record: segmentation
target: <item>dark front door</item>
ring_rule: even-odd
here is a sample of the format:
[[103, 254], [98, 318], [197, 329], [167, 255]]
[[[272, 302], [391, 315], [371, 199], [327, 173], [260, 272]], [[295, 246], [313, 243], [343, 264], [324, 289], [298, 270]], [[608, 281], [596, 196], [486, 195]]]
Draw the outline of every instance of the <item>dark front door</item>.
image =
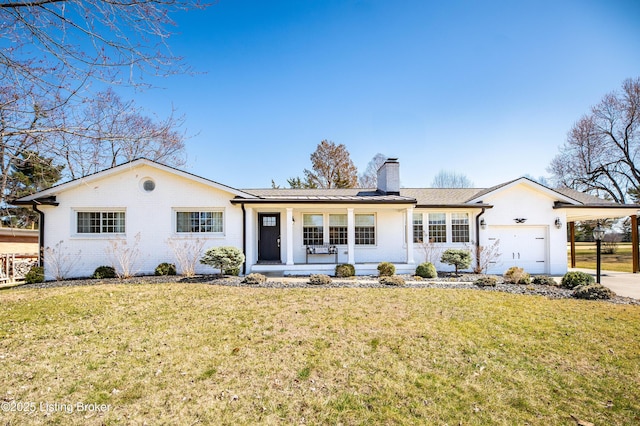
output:
[[260, 261], [268, 261], [279, 262], [281, 261], [280, 250], [280, 243], [281, 239], [280, 228], [280, 213], [258, 213], [259, 226], [258, 259]]

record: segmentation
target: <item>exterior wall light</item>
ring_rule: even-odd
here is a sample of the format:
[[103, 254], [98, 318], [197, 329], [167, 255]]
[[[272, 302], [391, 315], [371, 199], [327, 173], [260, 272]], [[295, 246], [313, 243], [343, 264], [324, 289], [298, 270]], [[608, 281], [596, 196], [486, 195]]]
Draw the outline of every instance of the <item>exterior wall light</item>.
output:
[[484, 218], [481, 218], [480, 222], [480, 226], [482, 229], [486, 229], [486, 223]]
[[562, 223], [559, 217], [556, 217], [554, 223], [556, 228], [559, 229], [562, 227]]
[[516, 218], [513, 220], [517, 223], [525, 223], [527, 219], [525, 218]]

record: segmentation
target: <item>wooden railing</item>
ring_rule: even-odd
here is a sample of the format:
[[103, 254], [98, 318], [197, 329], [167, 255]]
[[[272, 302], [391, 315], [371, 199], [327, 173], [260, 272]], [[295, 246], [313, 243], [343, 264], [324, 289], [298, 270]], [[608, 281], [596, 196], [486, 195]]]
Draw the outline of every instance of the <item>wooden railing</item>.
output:
[[38, 255], [35, 254], [10, 253], [12, 254], [0, 254], [0, 284], [7, 283], [12, 283], [23, 280], [31, 268], [38, 265]]

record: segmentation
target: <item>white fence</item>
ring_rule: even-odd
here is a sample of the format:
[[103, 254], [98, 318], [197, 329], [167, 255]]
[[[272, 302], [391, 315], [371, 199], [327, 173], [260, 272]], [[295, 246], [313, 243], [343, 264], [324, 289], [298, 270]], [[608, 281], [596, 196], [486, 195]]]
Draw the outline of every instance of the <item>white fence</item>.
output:
[[38, 254], [20, 254], [12, 253], [10, 254], [0, 254], [0, 284], [5, 283], [13, 283], [17, 281], [22, 281], [31, 268], [38, 265]]

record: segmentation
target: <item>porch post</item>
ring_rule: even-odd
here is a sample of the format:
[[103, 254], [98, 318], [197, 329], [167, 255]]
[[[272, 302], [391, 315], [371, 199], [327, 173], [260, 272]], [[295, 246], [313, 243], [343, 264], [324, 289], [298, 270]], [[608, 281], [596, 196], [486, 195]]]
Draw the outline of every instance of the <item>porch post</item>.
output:
[[354, 208], [347, 208], [347, 225], [348, 229], [347, 240], [347, 248], [348, 254], [347, 263], [355, 265], [355, 227]]
[[631, 220], [632, 242], [632, 272], [635, 273], [640, 272], [640, 268], [639, 261], [640, 263], [639, 254], [639, 250], [638, 225], [637, 215], [631, 215]]
[[414, 211], [413, 207], [409, 207], [406, 211], [406, 224], [407, 222], [406, 231], [406, 249], [407, 253], [406, 256], [406, 260], [408, 264], [415, 264], [414, 257], [413, 232], [413, 211]]
[[575, 268], [576, 266], [576, 260], [575, 239], [575, 222], [569, 222], [570, 240], [570, 260], [571, 268]]
[[293, 208], [286, 208], [286, 233], [287, 231], [286, 240], [286, 265], [294, 265], [293, 258]]

